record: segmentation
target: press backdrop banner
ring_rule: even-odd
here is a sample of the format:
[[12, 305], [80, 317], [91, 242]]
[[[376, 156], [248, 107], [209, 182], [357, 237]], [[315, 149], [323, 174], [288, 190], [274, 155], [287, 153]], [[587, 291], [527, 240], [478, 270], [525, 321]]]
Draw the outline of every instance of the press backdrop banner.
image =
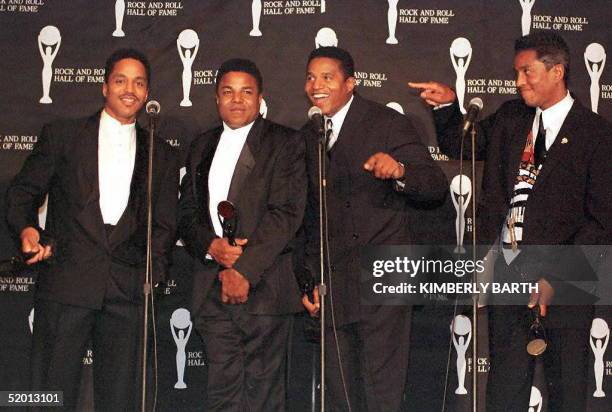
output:
[[[459, 182], [475, 178], [438, 151], [430, 108], [405, 84], [409, 81], [437, 80], [454, 86], [463, 111], [473, 96], [484, 99], [484, 115], [493, 112], [504, 101], [518, 97], [512, 68], [513, 42], [517, 37], [535, 30], [553, 30], [563, 35], [572, 50], [570, 90], [585, 106], [612, 120], [612, 71], [605, 58], [612, 45], [612, 9], [608, 0], [577, 2], [573, 0], [362, 0], [187, 0], [165, 1], [83, 0], [0, 0], [0, 114], [0, 213], [4, 216], [5, 190], [36, 142], [43, 124], [62, 117], [79, 117], [93, 114], [103, 103], [101, 91], [106, 56], [119, 47], [137, 47], [147, 54], [152, 62], [151, 97], [162, 103], [160, 134], [185, 157], [192, 137], [218, 123], [214, 97], [214, 80], [217, 66], [231, 56], [253, 59], [263, 72], [265, 101], [261, 112], [269, 119], [298, 129], [305, 121], [309, 104], [303, 92], [307, 54], [315, 47], [337, 45], [350, 51], [356, 61], [357, 92], [411, 117], [434, 159], [440, 162], [450, 182], [447, 203], [438, 209], [418, 212], [412, 227], [423, 243], [470, 242], [473, 223], [470, 212], [458, 215], [457, 204], [477, 201], [477, 195], [459, 189]], [[440, 410], [446, 393], [446, 410], [470, 410], [471, 374], [479, 373], [483, 394], [488, 364], [485, 327], [481, 328], [482, 354], [474, 365], [469, 357], [473, 338], [468, 331], [473, 318], [465, 307], [458, 312], [447, 306], [421, 308], [415, 311], [408, 397], [412, 410]], [[190, 259], [179, 245], [174, 252], [173, 276], [158, 307], [157, 326], [159, 347], [158, 410], [201, 410], [205, 398], [206, 358], [204, 347], [194, 330], [188, 308]], [[27, 390], [31, 326], [37, 316], [32, 311], [32, 298], [37, 276], [36, 268], [0, 273], [0, 390]], [[606, 411], [612, 396], [612, 350], [608, 346], [612, 314], [609, 308], [599, 307], [585, 344], [591, 352], [589, 410]], [[303, 340], [301, 317], [297, 320], [289, 388], [290, 410], [310, 410], [311, 358], [316, 346]], [[96, 355], [89, 350], [83, 357], [84, 373], [81, 405], [91, 407], [91, 367]], [[0, 260], [6, 260], [18, 254], [4, 219], [0, 219]], [[546, 411], [546, 391], [534, 380], [531, 403], [524, 410]], [[444, 376], [450, 380], [445, 392]]]

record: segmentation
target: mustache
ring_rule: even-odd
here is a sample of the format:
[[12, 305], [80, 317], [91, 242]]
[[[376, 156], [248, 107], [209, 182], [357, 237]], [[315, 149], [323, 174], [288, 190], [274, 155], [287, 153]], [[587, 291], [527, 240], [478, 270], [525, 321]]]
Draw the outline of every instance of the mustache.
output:
[[140, 99], [135, 94], [131, 93], [125, 93], [121, 95], [120, 94], [120, 98], [125, 98], [127, 97], [135, 99], [139, 101]]

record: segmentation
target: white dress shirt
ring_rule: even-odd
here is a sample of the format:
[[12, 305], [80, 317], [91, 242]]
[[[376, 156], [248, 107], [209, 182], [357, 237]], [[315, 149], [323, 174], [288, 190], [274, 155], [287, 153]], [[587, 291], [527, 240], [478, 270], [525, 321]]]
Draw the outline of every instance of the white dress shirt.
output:
[[562, 126], [567, 115], [572, 107], [574, 100], [568, 91], [566, 96], [562, 100], [545, 110], [541, 110], [540, 107], [536, 108], [536, 115], [533, 123], [532, 130], [534, 138], [538, 134], [540, 113], [542, 114], [542, 119], [546, 133], [546, 150], [549, 150], [556, 138]]
[[327, 146], [328, 150], [331, 149], [337, 140], [341, 130], [343, 124], [350, 107], [353, 100], [354, 96], [351, 96], [350, 100], [335, 114], [331, 117], [325, 116], [325, 120], [330, 119], [332, 120], [332, 130], [333, 132]]
[[217, 214], [217, 209], [218, 203], [227, 199], [234, 171], [241, 152], [254, 122], [237, 129], [232, 129], [223, 122], [223, 130], [211, 164], [208, 179], [209, 203], [209, 211], [215, 232], [217, 236], [222, 237], [223, 235], [222, 227]]
[[98, 173], [99, 177], [100, 207], [103, 219], [105, 224], [116, 225], [127, 206], [130, 193], [130, 189], [134, 167], [136, 150], [136, 132], [135, 123], [123, 125], [103, 110], [101, 114], [98, 139]]

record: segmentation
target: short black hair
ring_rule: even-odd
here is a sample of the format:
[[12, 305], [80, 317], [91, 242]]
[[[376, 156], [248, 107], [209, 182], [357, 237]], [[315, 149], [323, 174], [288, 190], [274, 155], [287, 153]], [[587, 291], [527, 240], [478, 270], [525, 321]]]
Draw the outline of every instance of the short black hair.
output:
[[136, 49], [132, 48], [123, 48], [115, 51], [107, 58], [105, 65], [104, 82], [107, 83], [110, 75], [114, 69], [116, 63], [121, 60], [129, 58], [134, 59], [142, 63], [145, 68], [147, 79], [147, 85], [149, 86], [151, 83], [151, 69], [149, 61], [147, 57], [143, 53]]
[[335, 47], [321, 47], [313, 50], [308, 57], [307, 66], [313, 59], [322, 57], [326, 58], [330, 58], [339, 61], [342, 70], [346, 78], [355, 76], [354, 61], [352, 57], [349, 52], [341, 48]]
[[224, 75], [230, 72], [241, 72], [249, 74], [255, 78], [257, 85], [259, 94], [263, 93], [263, 79], [261, 73], [255, 63], [251, 60], [240, 58], [232, 58], [222, 63], [217, 72], [215, 89], [217, 92], [221, 80]]
[[570, 68], [570, 52], [569, 47], [563, 38], [557, 33], [550, 31], [540, 31], [518, 38], [515, 42], [515, 54], [528, 50], [535, 50], [538, 60], [545, 64], [546, 68], [550, 70], [554, 65], [561, 64], [564, 66], [564, 80], [567, 84], [569, 80]]

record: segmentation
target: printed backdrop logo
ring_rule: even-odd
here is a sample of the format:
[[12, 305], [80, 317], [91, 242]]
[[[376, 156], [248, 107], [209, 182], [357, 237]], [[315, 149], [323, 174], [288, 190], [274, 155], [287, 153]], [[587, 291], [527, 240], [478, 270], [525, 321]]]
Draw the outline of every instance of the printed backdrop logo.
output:
[[264, 119], [266, 119], [268, 111], [268, 107], [266, 102], [265, 99], [262, 98], [261, 104], [260, 105], [260, 109], [259, 111], [261, 115]]
[[338, 39], [336, 34], [334, 30], [328, 27], [322, 27], [317, 33], [315, 37], [315, 44], [316, 48], [323, 47], [338, 47]]
[[467, 175], [456, 175], [452, 180], [450, 186], [450, 192], [452, 201], [456, 211], [456, 218], [455, 222], [456, 238], [457, 245], [454, 251], [456, 253], [465, 253], [465, 249], [463, 246], [463, 242], [465, 230], [465, 213], [470, 202], [472, 193], [471, 192], [471, 181]]
[[270, 1], [252, 0], [251, 7], [252, 25], [252, 29], [248, 36], [257, 37], [263, 36], [260, 27], [261, 15], [269, 16], [292, 15], [312, 15], [318, 12], [325, 13], [326, 9], [326, 0], [276, 0]]
[[386, 40], [386, 44], [398, 44], [398, 41], [395, 35], [398, 15], [398, 0], [388, 0], [388, 7], [387, 16], [389, 36]]
[[52, 64], [59, 51], [61, 43], [61, 37], [59, 29], [57, 27], [49, 25], [44, 27], [40, 32], [38, 36], [38, 45], [41, 57], [43, 61], [42, 79], [43, 95], [38, 102], [45, 104], [51, 104], [52, 100], [50, 96], [50, 89], [53, 73]]
[[127, 3], [123, 0], [116, 0], [114, 5], [115, 21], [115, 29], [112, 34], [113, 37], [125, 37], [126, 35], [123, 29], [124, 16], [140, 16], [153, 17], [157, 16], [166, 17], [176, 17], [183, 8], [182, 1], [128, 1]]
[[456, 75], [456, 92], [460, 108], [462, 113], [465, 114], [464, 101], [466, 86], [465, 76], [472, 57], [472, 50], [471, 43], [466, 38], [461, 37], [454, 39], [450, 47], [450, 56]]
[[397, 6], [398, 0], [388, 0], [388, 7], [387, 16], [389, 32], [389, 36], [387, 40], [387, 44], [397, 44], [389, 42], [394, 40], [397, 41], [395, 37], [395, 30], [397, 23], [404, 24], [420, 24], [443, 25], [449, 24], [451, 19], [455, 17], [455, 12], [451, 9], [438, 9], [398, 8]]
[[583, 16], [540, 15], [534, 14], [531, 19], [531, 29], [566, 31], [583, 31], [589, 23], [588, 18]]
[[0, 12], [17, 13], [37, 13], [40, 8], [45, 6], [45, 0], [0, 0]]
[[395, 102], [390, 102], [386, 104], [386, 106], [398, 112], [403, 115], [404, 113], [404, 111], [402, 107], [399, 103]]
[[532, 385], [531, 392], [529, 403], [529, 407], [528, 411], [531, 412], [541, 412], [543, 403], [543, 398], [540, 391], [537, 387], [533, 386]]
[[184, 29], [179, 35], [177, 39], [177, 48], [183, 67], [182, 78], [183, 98], [179, 105], [182, 107], [189, 107], [193, 105], [189, 97], [192, 80], [192, 65], [198, 51], [200, 42], [197, 33], [191, 29]]
[[34, 317], [34, 308], [32, 308], [29, 314], [28, 319], [28, 323], [31, 334], [33, 333]]
[[594, 318], [592, 324], [589, 342], [594, 355], [594, 372], [596, 387], [593, 397], [599, 398], [601, 397], [605, 397], [605, 393], [603, 390], [604, 362], [604, 356], [610, 337], [610, 329], [606, 321], [601, 318]]
[[122, 29], [123, 20], [124, 16], [125, 8], [125, 0], [116, 0], [115, 5], [115, 17], [116, 27], [112, 35], [114, 37], [124, 37], [125, 33]]
[[593, 112], [598, 113], [598, 106], [600, 94], [600, 78], [604, 68], [606, 60], [606, 55], [604, 47], [598, 43], [591, 43], [586, 48], [584, 54], [584, 59], [587, 71], [591, 80], [590, 89], [591, 107]]
[[186, 347], [193, 325], [190, 319], [190, 313], [187, 309], [179, 308], [172, 313], [170, 320], [170, 326], [173, 338], [177, 347], [176, 361], [177, 373], [177, 381], [173, 388], [178, 389], [185, 389], [187, 386], [184, 381], [184, 377], [186, 358]]
[[458, 381], [458, 386], [455, 391], [455, 394], [464, 395], [468, 393], [465, 387], [466, 363], [466, 353], [471, 340], [472, 328], [471, 322], [469, 318], [463, 315], [457, 315], [451, 323], [450, 328], [453, 342], [457, 355], [457, 360], [456, 364]]
[[532, 19], [531, 15], [531, 11], [536, 0], [519, 0], [520, 5], [522, 9], [521, 25], [522, 29], [522, 35], [524, 36], [529, 34], [530, 32], [531, 23]]
[[263, 36], [260, 30], [259, 26], [261, 17], [262, 5], [261, 0], [252, 0], [251, 10], [252, 14], [252, 29], [249, 35], [255, 37]]
[[1, 144], [0, 149], [6, 151], [29, 151], [33, 150], [34, 146], [37, 141], [37, 135], [4, 135], [0, 134], [0, 140]]
[[24, 276], [17, 273], [12, 273], [14, 274], [9, 274], [0, 276], [0, 293], [28, 293], [32, 291], [35, 284], [33, 276]]

